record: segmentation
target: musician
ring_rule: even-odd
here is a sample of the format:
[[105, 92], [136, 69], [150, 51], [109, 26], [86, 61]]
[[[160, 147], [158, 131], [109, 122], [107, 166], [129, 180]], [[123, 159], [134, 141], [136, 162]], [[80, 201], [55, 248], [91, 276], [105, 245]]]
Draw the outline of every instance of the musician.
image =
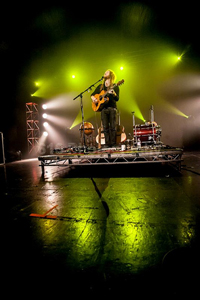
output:
[[104, 76], [102, 84], [98, 85], [94, 91], [91, 95], [91, 98], [94, 103], [97, 103], [97, 100], [94, 95], [101, 93], [102, 90], [106, 91], [110, 90], [108, 93], [108, 100], [104, 105], [103, 109], [101, 111], [101, 122], [102, 120], [103, 129], [105, 137], [105, 147], [114, 147], [116, 144], [116, 117], [117, 107], [116, 103], [119, 99], [119, 87], [118, 85], [113, 88], [112, 88], [114, 84], [116, 76], [114, 72], [112, 70], [108, 69], [104, 74]]

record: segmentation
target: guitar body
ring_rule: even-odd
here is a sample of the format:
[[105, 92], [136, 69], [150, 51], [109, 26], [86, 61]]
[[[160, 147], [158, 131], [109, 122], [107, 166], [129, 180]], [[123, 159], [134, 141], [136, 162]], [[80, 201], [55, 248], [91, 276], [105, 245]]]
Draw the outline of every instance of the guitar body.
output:
[[126, 135], [124, 131], [124, 126], [120, 125], [117, 125], [116, 138], [116, 144], [118, 144], [125, 141], [126, 139]]
[[[99, 145], [105, 145], [105, 137], [104, 133], [101, 133], [101, 135], [98, 134], [96, 137], [96, 141], [98, 144]], [[121, 134], [116, 137], [116, 143], [117, 145], [124, 142], [125, 140], [126, 142], [126, 134], [122, 132]], [[99, 146], [98, 148], [100, 149], [101, 147]]]
[[[105, 145], [105, 137], [104, 133], [101, 133], [101, 135], [98, 134], [96, 137], [96, 141], [98, 144], [99, 145]], [[102, 147], [98, 146], [98, 150], [99, 149]]]
[[100, 112], [103, 108], [106, 102], [107, 103], [109, 100], [109, 98], [104, 97], [104, 96], [106, 92], [103, 90], [99, 93], [101, 94], [97, 94], [93, 96], [97, 99], [97, 102], [96, 103], [92, 102], [92, 109], [96, 112]]
[[109, 98], [104, 97], [105, 93], [105, 92], [103, 89], [100, 94], [97, 94], [93, 96], [97, 99], [97, 102], [96, 103], [92, 102], [92, 109], [95, 111], [101, 111], [106, 103], [109, 101]]

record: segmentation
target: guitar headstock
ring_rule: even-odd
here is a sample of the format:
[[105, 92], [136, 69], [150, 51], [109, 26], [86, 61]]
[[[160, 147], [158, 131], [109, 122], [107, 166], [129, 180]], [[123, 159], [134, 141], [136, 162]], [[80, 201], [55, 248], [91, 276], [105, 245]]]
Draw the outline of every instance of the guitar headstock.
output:
[[118, 83], [116, 85], [118, 86], [124, 83], [124, 79], [120, 80], [122, 81], [118, 81]]

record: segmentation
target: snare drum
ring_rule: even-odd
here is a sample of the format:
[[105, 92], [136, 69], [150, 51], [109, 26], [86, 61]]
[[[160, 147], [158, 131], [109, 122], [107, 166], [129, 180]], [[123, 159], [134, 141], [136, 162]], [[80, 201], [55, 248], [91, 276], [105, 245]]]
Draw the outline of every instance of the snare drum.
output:
[[142, 143], [154, 143], [159, 137], [160, 139], [161, 133], [161, 129], [159, 125], [151, 124], [145, 125], [147, 124], [144, 124], [140, 125], [136, 125], [133, 127], [133, 131], [134, 141], [136, 142], [138, 138], [139, 138]]

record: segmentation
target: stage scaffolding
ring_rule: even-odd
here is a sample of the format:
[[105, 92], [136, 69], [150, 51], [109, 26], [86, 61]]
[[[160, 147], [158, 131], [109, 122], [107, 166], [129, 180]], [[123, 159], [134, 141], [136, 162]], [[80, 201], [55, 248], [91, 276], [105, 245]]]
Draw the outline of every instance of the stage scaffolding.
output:
[[27, 136], [28, 154], [32, 154], [36, 152], [37, 152], [38, 148], [40, 135], [39, 120], [38, 104], [37, 103], [29, 102], [30, 103], [26, 103], [26, 118]]
[[88, 153], [72, 153], [66, 149], [65, 153], [59, 152], [59, 151], [53, 155], [40, 156], [38, 159], [41, 163], [42, 175], [44, 175], [44, 168], [48, 166], [54, 166], [61, 167], [68, 166], [69, 168], [78, 166], [107, 165], [122, 165], [128, 164], [133, 166], [135, 164], [152, 164], [152, 165], [157, 163], [162, 164], [169, 164], [173, 166], [177, 171], [181, 172], [181, 165], [182, 159], [183, 149], [163, 145], [159, 146], [154, 146], [153, 148], [147, 147], [141, 147], [141, 149], [133, 148], [127, 151], [120, 151], [119, 149], [111, 150], [107, 150], [96, 151]]

